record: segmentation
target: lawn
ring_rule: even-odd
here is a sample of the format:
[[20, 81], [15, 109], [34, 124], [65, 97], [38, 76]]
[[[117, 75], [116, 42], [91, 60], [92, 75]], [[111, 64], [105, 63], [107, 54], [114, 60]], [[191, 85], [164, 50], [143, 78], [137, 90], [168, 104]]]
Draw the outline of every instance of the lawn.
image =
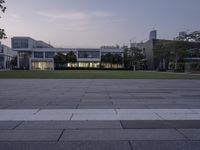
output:
[[200, 75], [190, 75], [182, 74], [164, 73], [153, 72], [135, 71], [137, 72], [131, 71], [103, 71], [85, 70], [69, 70], [65, 71], [0, 71], [0, 79], [200, 79]]

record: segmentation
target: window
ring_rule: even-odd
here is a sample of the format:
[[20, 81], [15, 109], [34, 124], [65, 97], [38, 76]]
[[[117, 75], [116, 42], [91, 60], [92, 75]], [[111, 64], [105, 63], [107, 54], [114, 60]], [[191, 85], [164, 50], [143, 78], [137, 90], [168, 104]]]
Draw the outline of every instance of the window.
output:
[[31, 52], [19, 52], [19, 60], [20, 68], [27, 69], [29, 69], [29, 59], [31, 56]]
[[34, 52], [34, 58], [43, 58], [43, 52]]
[[79, 51], [78, 53], [78, 57], [81, 58], [86, 58], [84, 59], [91, 58], [100, 58], [100, 52], [98, 51]]
[[45, 58], [54, 58], [55, 53], [53, 52], [45, 52]]
[[28, 48], [28, 39], [14, 39], [12, 43], [12, 47], [15, 48]]
[[124, 53], [116, 52], [102, 52], [101, 55], [104, 56], [110, 53], [111, 54], [116, 55], [114, 54], [118, 55], [122, 55]]

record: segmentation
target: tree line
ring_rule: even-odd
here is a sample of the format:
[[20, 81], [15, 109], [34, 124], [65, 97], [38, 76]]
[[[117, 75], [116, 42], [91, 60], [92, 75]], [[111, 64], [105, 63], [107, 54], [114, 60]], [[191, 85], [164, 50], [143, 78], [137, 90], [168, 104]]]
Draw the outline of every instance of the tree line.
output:
[[[4, 13], [6, 11], [6, 7], [4, 5], [5, 1], [4, 0], [0, 0], [0, 11]], [[7, 38], [5, 32], [5, 30], [1, 28], [0, 29], [0, 39], [4, 39]], [[1, 19], [1, 15], [0, 17]]]
[[[200, 43], [191, 42], [179, 41], [170, 41], [164, 40], [166, 41], [159, 40], [155, 44], [154, 50], [155, 60], [154, 60], [156, 64], [160, 65], [155, 67], [159, 70], [167, 70], [184, 71], [185, 69], [185, 65], [189, 60], [186, 58], [196, 58], [200, 57]], [[190, 59], [190, 64], [191, 63], [195, 63], [191, 61]]]
[[[120, 65], [124, 67], [124, 68], [136, 70], [137, 69], [144, 69], [145, 61], [144, 62], [144, 57], [141, 50], [137, 48], [130, 48], [125, 49], [124, 53], [113, 53], [109, 52], [105, 54], [102, 54], [101, 59], [101, 65], [98, 67], [103, 68], [104, 64], [110, 65], [110, 67], [111, 69], [113, 64], [114, 65], [119, 66]], [[67, 67], [67, 64], [70, 63], [77, 63], [77, 57], [75, 52], [72, 51], [66, 54], [62, 53], [57, 53], [54, 58], [55, 67], [58, 68]]]

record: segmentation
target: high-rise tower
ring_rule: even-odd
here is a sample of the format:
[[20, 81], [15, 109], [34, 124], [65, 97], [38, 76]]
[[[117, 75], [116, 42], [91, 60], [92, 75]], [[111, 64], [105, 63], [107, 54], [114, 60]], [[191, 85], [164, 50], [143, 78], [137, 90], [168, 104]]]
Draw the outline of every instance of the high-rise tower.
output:
[[157, 39], [157, 30], [152, 30], [150, 33], [149, 40], [156, 39]]

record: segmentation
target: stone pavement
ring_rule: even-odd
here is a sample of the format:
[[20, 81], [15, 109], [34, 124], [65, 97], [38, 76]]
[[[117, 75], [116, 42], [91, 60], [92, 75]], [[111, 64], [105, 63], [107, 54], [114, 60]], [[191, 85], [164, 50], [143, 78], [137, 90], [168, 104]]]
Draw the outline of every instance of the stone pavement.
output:
[[194, 80], [16, 80], [0, 80], [0, 150], [96, 150], [189, 150], [200, 150], [200, 81]]

